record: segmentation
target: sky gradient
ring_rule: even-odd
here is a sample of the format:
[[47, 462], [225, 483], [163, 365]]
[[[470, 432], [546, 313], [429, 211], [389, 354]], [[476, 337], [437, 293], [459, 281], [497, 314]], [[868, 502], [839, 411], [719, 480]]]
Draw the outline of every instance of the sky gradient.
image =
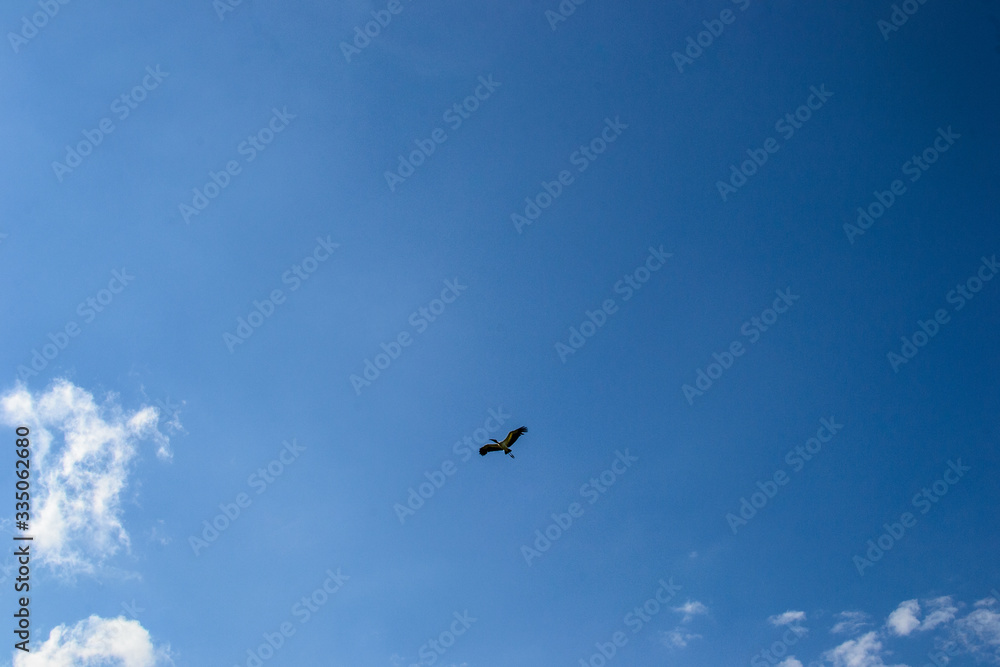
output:
[[[408, 0], [275, 3], [193, 0], [113, 6], [18, 0], [0, 12], [4, 28], [0, 242], [1, 420], [10, 443], [19, 425], [32, 430], [31, 654], [7, 646], [2, 659], [14, 667], [80, 665], [338, 665], [480, 667], [519, 665], [851, 666], [1000, 664], [997, 305], [1000, 6], [988, 0], [818, 3], [748, 0], [667, 3], [534, 0], [463, 4]], [[2, 565], [4, 614], [16, 611], [14, 546]], [[513, 459], [477, 448], [524, 424]], [[4, 534], [18, 535], [12, 503], [2, 511]]]

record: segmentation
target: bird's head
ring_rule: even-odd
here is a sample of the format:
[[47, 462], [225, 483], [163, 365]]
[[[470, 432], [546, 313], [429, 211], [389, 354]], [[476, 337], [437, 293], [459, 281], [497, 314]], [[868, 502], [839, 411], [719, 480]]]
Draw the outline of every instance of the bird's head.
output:
[[499, 442], [498, 441], [494, 439], [490, 439], [491, 442], [495, 444], [499, 444]]

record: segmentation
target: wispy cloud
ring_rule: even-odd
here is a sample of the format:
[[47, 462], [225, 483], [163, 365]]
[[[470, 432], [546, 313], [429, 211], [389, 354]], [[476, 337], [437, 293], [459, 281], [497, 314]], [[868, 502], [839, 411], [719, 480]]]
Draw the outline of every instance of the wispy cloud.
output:
[[[833, 667], [886, 667], [882, 656], [886, 654], [876, 632], [872, 631], [859, 638], [846, 641], [823, 654], [824, 660], [833, 663]], [[906, 667], [901, 665], [895, 667]]]
[[686, 623], [698, 615], [704, 615], [708, 613], [708, 608], [702, 603], [698, 601], [688, 601], [679, 607], [675, 607], [672, 609], [676, 612], [684, 614], [682, 621], [682, 623]]
[[107, 619], [93, 615], [71, 627], [60, 625], [52, 629], [47, 640], [29, 653], [16, 652], [13, 662], [14, 667], [74, 667], [80, 665], [120, 664], [124, 667], [154, 667], [173, 664], [170, 655], [169, 645], [154, 646], [148, 631], [137, 621], [122, 617]]
[[925, 600], [924, 605], [931, 612], [921, 621], [921, 607], [919, 602], [915, 599], [902, 602], [888, 617], [886, 625], [895, 636], [909, 636], [913, 631], [926, 632], [953, 621], [959, 609], [954, 605], [951, 596], [943, 596], [930, 600]]
[[978, 601], [975, 605], [975, 609], [966, 616], [955, 621], [952, 627], [952, 632], [954, 639], [963, 649], [977, 658], [995, 664], [1000, 664], [1000, 604], [993, 598]]
[[[673, 649], [683, 649], [693, 640], [702, 638], [702, 635], [690, 632], [682, 626], [677, 626], [672, 630], [659, 632], [660, 640], [664, 645]], [[695, 617], [701, 615], [707, 615], [709, 611], [708, 607], [699, 601], [690, 600], [678, 607], [672, 607], [673, 611], [682, 615], [681, 624], [689, 623]]]
[[925, 602], [925, 603], [931, 611], [922, 622], [919, 631], [928, 631], [950, 622], [954, 619], [958, 611], [950, 596], [944, 596]]
[[669, 631], [661, 631], [660, 636], [661, 640], [666, 646], [677, 649], [685, 648], [689, 642], [695, 639], [702, 639], [701, 635], [690, 632], [679, 626]]
[[869, 615], [860, 611], [844, 611], [836, 615], [840, 619], [829, 632], [836, 634], [854, 634], [864, 626], [869, 624]]
[[768, 617], [770, 623], [776, 626], [780, 626], [798, 624], [806, 620], [806, 613], [803, 611], [787, 611], [781, 614]]
[[120, 497], [127, 484], [128, 473], [141, 441], [150, 440], [156, 445], [158, 458], [170, 459], [169, 439], [158, 430], [158, 410], [149, 406], [133, 412], [124, 411], [113, 394], [99, 407], [92, 394], [66, 380], [57, 380], [46, 392], [33, 394], [21, 384], [0, 398], [0, 420], [9, 425], [27, 425], [31, 430], [32, 468], [40, 471], [35, 478], [35, 508], [29, 524], [41, 561], [63, 575], [90, 573], [107, 558], [130, 546], [129, 536], [123, 525]]
[[[849, 639], [822, 654], [822, 660], [836, 667], [887, 667], [886, 659], [893, 653], [883, 647], [888, 640], [908, 641], [921, 633], [937, 630], [935, 643], [949, 642], [958, 647], [959, 653], [973, 656], [977, 661], [1000, 665], [1000, 601], [992, 597], [976, 602], [972, 611], [962, 616], [960, 611], [965, 605], [955, 602], [952, 596], [942, 596], [924, 600], [912, 599], [901, 602], [887, 617], [883, 627]], [[864, 626], [871, 625], [869, 614], [859, 611], [846, 611], [836, 614], [837, 623], [831, 628], [830, 633], [856, 635]], [[767, 618], [774, 625], [794, 624], [805, 617], [804, 613], [791, 611]], [[778, 666], [797, 667], [802, 663], [790, 656]]]

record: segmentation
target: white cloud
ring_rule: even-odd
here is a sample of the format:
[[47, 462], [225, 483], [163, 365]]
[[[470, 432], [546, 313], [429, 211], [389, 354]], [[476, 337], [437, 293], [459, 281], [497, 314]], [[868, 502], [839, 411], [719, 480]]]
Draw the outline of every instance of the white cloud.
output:
[[679, 626], [670, 631], [663, 631], [660, 633], [661, 641], [666, 645], [672, 648], [685, 648], [691, 640], [697, 639], [701, 639], [702, 635], [687, 632], [684, 628]]
[[[886, 667], [885, 659], [893, 652], [883, 649], [883, 642], [900, 638], [905, 642], [920, 633], [933, 631], [935, 645], [939, 646], [946, 640], [957, 645], [959, 654], [970, 655], [978, 661], [1000, 666], [1000, 600], [991, 597], [976, 602], [971, 612], [961, 617], [959, 611], [966, 606], [949, 595], [921, 601], [914, 599], [901, 602], [887, 618], [884, 629], [871, 631], [864, 635], [844, 642], [822, 654], [822, 659], [836, 667]], [[846, 611], [836, 615], [837, 621], [830, 633], [846, 633], [854, 635], [864, 626], [870, 625], [868, 614], [858, 611]], [[780, 625], [783, 620], [795, 618], [796, 612], [787, 612], [767, 619], [773, 624]], [[788, 662], [788, 667], [797, 667], [798, 661]]]
[[787, 611], [781, 614], [772, 616], [768, 618], [769, 622], [776, 626], [788, 625], [801, 623], [802, 621], [806, 620], [806, 613], [803, 611]]
[[689, 601], [682, 605], [683, 606], [672, 608], [676, 612], [685, 614], [682, 620], [682, 623], [688, 623], [694, 616], [706, 614], [708, 613], [708, 608], [703, 603], [696, 601]]
[[990, 661], [994, 664], [1000, 664], [1000, 615], [997, 611], [998, 607], [994, 604], [982, 604], [986, 601], [979, 601], [976, 609], [963, 618], [956, 620], [952, 628], [955, 639], [963, 648], [976, 657]]
[[73, 667], [81, 665], [95, 665], [113, 664], [122, 667], [154, 667], [158, 665], [173, 664], [169, 652], [169, 646], [154, 647], [149, 634], [137, 621], [123, 618], [106, 619], [93, 615], [70, 628], [62, 624], [52, 629], [47, 640], [29, 653], [15, 651], [13, 667]]
[[958, 608], [954, 605], [950, 596], [943, 596], [930, 600], [925, 600], [924, 604], [929, 612], [921, 623], [919, 619], [921, 612], [920, 603], [915, 599], [902, 602], [888, 617], [886, 624], [893, 634], [897, 636], [908, 636], [915, 631], [923, 632], [935, 629], [950, 622], [955, 618]]
[[939, 626], [950, 622], [954, 619], [958, 609], [954, 604], [950, 596], [943, 596], [926, 602], [925, 603], [932, 611], [926, 616], [919, 629], [921, 632], [931, 630]]
[[868, 624], [868, 614], [860, 611], [848, 611], [841, 612], [837, 615], [840, 620], [829, 632], [836, 634], [854, 634], [864, 626]]
[[872, 631], [855, 640], [848, 640], [831, 650], [824, 652], [823, 659], [833, 663], [833, 667], [885, 667], [885, 663], [882, 658], [882, 645], [878, 638], [877, 633]]
[[31, 429], [32, 468], [36, 470], [33, 487], [35, 503], [30, 523], [30, 530], [42, 562], [64, 575], [94, 572], [96, 565], [131, 544], [123, 524], [120, 496], [127, 484], [128, 473], [141, 440], [152, 440], [157, 446], [158, 458], [170, 459], [169, 439], [158, 430], [158, 410], [148, 406], [131, 413], [123, 411], [113, 395], [109, 395], [103, 406], [96, 405], [92, 394], [66, 380], [56, 380], [46, 392], [33, 394], [21, 384], [0, 398], [0, 420], [9, 425], [25, 425]]
[[791, 656], [782, 661], [783, 662], [778, 663], [776, 667], [804, 667], [802, 662], [798, 660], [793, 656]]
[[918, 618], [920, 611], [920, 607], [917, 599], [901, 602], [896, 610], [891, 613], [887, 619], [886, 624], [893, 633], [898, 636], [907, 636], [920, 626], [920, 622]]

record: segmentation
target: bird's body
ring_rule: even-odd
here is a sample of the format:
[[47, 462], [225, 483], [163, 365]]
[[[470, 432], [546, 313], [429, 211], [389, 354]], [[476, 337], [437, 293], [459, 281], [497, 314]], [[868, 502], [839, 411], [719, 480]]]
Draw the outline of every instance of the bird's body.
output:
[[527, 432], [527, 428], [522, 426], [509, 432], [503, 441], [499, 442], [495, 439], [491, 439], [492, 444], [487, 444], [480, 448], [479, 452], [483, 456], [492, 451], [502, 451], [507, 455], [514, 457], [510, 450], [516, 440], [522, 435]]

